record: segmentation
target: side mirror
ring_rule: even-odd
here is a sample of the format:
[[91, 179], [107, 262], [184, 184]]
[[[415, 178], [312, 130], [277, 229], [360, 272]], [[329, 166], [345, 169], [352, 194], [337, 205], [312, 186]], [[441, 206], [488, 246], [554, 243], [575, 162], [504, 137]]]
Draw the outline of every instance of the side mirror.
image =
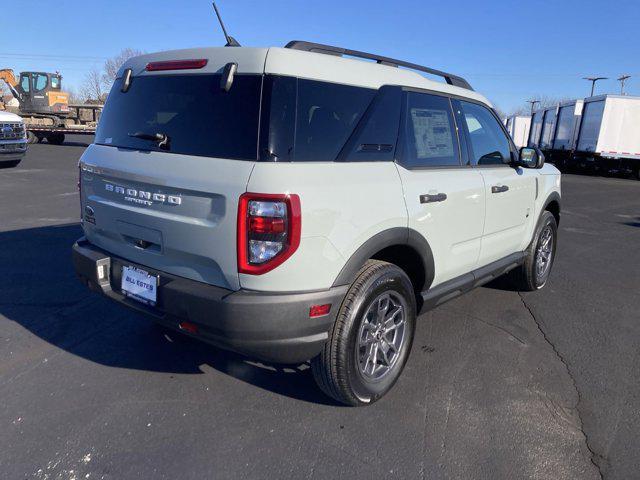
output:
[[539, 169], [544, 165], [545, 159], [544, 155], [540, 149], [536, 147], [532, 148], [526, 147], [521, 147], [519, 154], [519, 158], [517, 164], [525, 168]]

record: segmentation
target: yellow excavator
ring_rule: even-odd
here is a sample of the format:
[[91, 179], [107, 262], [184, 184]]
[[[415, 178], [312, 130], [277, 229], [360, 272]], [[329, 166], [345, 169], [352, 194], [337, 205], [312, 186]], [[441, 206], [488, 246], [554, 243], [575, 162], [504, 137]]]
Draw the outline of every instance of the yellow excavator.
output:
[[18, 102], [18, 108], [0, 104], [0, 109], [4, 109], [22, 116], [28, 132], [29, 143], [36, 143], [46, 138], [49, 143], [60, 144], [64, 142], [66, 133], [93, 134], [102, 109], [102, 105], [69, 105], [69, 94], [62, 90], [62, 77], [59, 73], [37, 72], [22, 72], [17, 78], [12, 69], [0, 69], [0, 81], [4, 81], [12, 95]]

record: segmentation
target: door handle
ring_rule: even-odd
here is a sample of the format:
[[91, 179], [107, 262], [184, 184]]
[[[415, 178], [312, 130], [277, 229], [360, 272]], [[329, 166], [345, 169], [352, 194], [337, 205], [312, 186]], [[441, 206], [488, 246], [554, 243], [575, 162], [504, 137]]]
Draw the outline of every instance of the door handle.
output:
[[492, 186], [491, 188], [491, 192], [495, 194], [497, 193], [501, 193], [505, 192], [509, 190], [509, 187], [506, 185], [498, 185], [496, 186]]
[[438, 193], [436, 194], [426, 194], [420, 195], [420, 204], [429, 203], [442, 202], [446, 200], [448, 196], [444, 193]]

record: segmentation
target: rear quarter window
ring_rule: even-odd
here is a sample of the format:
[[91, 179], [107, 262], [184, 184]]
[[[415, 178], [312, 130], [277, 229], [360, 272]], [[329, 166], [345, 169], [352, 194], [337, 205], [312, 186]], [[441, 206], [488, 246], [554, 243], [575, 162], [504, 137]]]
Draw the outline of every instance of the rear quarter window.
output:
[[378, 91], [371, 89], [290, 77], [267, 76], [265, 80], [262, 133], [263, 145], [261, 149], [261, 159], [268, 161], [293, 161], [297, 162], [320, 161], [335, 161]]
[[110, 93], [100, 120], [96, 135], [96, 144], [143, 150], [164, 151], [153, 141], [130, 137], [132, 133], [140, 132], [152, 134], [159, 133], [167, 135], [170, 142], [169, 153], [236, 159], [256, 160], [257, 154], [260, 100], [262, 77], [258, 75], [236, 75], [231, 89], [227, 93], [220, 88], [221, 75], [153, 75], [134, 77], [127, 93], [121, 91], [121, 80], [116, 81]]

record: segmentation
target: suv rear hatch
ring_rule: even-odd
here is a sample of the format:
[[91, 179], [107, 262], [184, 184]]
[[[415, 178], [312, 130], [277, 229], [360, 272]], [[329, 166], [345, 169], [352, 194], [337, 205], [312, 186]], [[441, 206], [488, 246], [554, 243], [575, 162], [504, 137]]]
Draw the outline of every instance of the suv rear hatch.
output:
[[[137, 57], [124, 65], [110, 93], [97, 130], [95, 142], [82, 156], [80, 164], [83, 228], [89, 241], [115, 255], [153, 269], [234, 290], [239, 288], [236, 254], [236, 228], [238, 199], [244, 192], [257, 155], [262, 73], [266, 49], [200, 49]], [[227, 91], [221, 86], [222, 70], [228, 62], [239, 63], [231, 88]], [[159, 61], [195, 59], [201, 60], [194, 64], [177, 63], [160, 65], [160, 69], [147, 66]], [[131, 80], [127, 89], [125, 79], [130, 75]]]

